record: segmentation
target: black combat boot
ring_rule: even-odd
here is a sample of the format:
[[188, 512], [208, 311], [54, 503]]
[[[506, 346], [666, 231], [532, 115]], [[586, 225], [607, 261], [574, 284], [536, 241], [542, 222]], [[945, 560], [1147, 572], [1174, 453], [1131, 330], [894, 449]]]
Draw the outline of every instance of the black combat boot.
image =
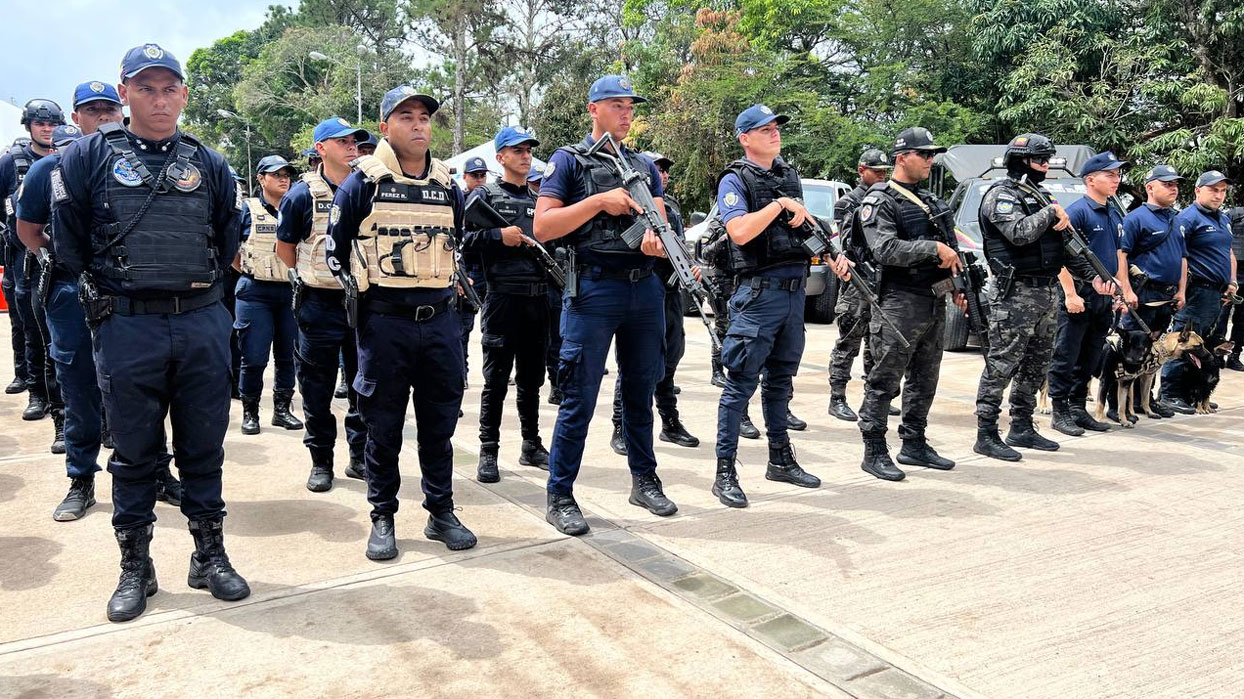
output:
[[1108, 424], [1096, 420], [1086, 409], [1084, 403], [1076, 403], [1071, 406], [1071, 414], [1075, 424], [1087, 431], [1104, 432], [1109, 431], [1110, 428]]
[[24, 378], [16, 377], [5, 387], [5, 393], [9, 395], [19, 394], [27, 390], [27, 384]]
[[36, 421], [45, 417], [49, 411], [49, 405], [46, 399], [32, 391], [28, 397], [28, 404], [22, 414], [22, 419], [26, 421]]
[[326, 492], [332, 489], [334, 479], [333, 462], [330, 451], [330, 456], [326, 459], [322, 458], [318, 460], [314, 459], [308, 479], [306, 483], [306, 488], [312, 492]]
[[1022, 455], [1002, 442], [996, 424], [988, 426], [978, 426], [977, 440], [973, 448], [973, 452], [992, 458], [1013, 462], [1021, 460]]
[[845, 393], [834, 390], [831, 393], [831, 397], [828, 411], [830, 415], [840, 420], [851, 422], [856, 422], [858, 419], [858, 415], [847, 403]]
[[1057, 399], [1052, 401], [1052, 412], [1051, 425], [1053, 429], [1070, 436], [1082, 436], [1085, 432], [1084, 428], [1077, 424], [1074, 414], [1070, 406], [1070, 401], [1066, 399]]
[[954, 468], [955, 462], [939, 455], [927, 442], [927, 440], [922, 436], [902, 440], [903, 445], [897, 457], [898, 462], [905, 465], [918, 466], [940, 470], [950, 470]]
[[[1163, 418], [1173, 418], [1177, 412], [1171, 406], [1151, 394], [1150, 401], [1150, 406], [1152, 410]], [[1134, 409], [1133, 412], [1139, 412]]]
[[1011, 426], [1005, 441], [1009, 445], [1013, 447], [1022, 447], [1045, 451], [1055, 451], [1059, 450], [1059, 444], [1042, 436], [1037, 432], [1031, 417], [1014, 417], [1011, 422]]
[[901, 408], [891, 403], [888, 408], [888, 416], [901, 416]]
[[519, 461], [520, 465], [533, 466], [540, 468], [547, 471], [549, 468], [549, 453], [542, 443], [539, 437], [529, 440], [522, 441]]
[[372, 528], [367, 544], [366, 557], [371, 560], [389, 560], [395, 558], [398, 554], [395, 537], [394, 522], [392, 514], [372, 514]]
[[182, 484], [177, 478], [173, 476], [169, 467], [166, 463], [157, 468], [157, 490], [156, 497], [158, 501], [163, 501], [173, 506], [180, 506], [182, 499]]
[[361, 456], [351, 456], [349, 464], [345, 471], [347, 477], [366, 481], [366, 471], [364, 458]]
[[477, 544], [477, 538], [470, 530], [461, 523], [452, 511], [447, 511], [439, 514], [430, 514], [423, 534], [427, 539], [444, 543], [448, 549], [454, 551], [470, 549]]
[[498, 462], [498, 447], [495, 445], [481, 447], [477, 468], [477, 480], [482, 483], [496, 483], [500, 481]]
[[745, 413], [741, 418], [740, 427], [740, 437], [748, 439], [759, 439], [761, 436], [761, 431], [751, 422], [749, 415]]
[[1242, 363], [1240, 358], [1241, 356], [1240, 352], [1235, 352], [1230, 355], [1225, 364], [1225, 368], [1239, 372], [1244, 372], [1244, 363]]
[[214, 598], [228, 601], [234, 601], [246, 598], [251, 592], [246, 580], [235, 571], [230, 562], [223, 543], [223, 521], [220, 516], [212, 519], [192, 520], [188, 525], [195, 542], [196, 551], [191, 555], [188, 579], [188, 586], [197, 589], [208, 589]]
[[339, 383], [334, 392], [334, 398], [339, 399], [344, 399], [348, 397], [349, 388], [347, 384], [346, 378], [343, 372]]
[[627, 456], [627, 445], [621, 424], [614, 424], [613, 431], [610, 441], [610, 446], [615, 453], [622, 456]]
[[243, 413], [241, 427], [241, 432], [245, 435], [254, 435], [260, 433], [259, 416], [259, 397], [251, 397], [243, 396], [241, 400], [243, 407]]
[[572, 495], [557, 495], [549, 492], [547, 499], [546, 520], [556, 528], [561, 533], [572, 536], [578, 536], [589, 532], [589, 526], [585, 520], [577, 503]]
[[51, 454], [64, 454], [66, 451], [64, 427], [65, 415], [63, 409], [55, 409], [51, 411], [54, 425], [54, 439], [50, 447]]
[[141, 615], [146, 610], [147, 598], [158, 592], [158, 585], [152, 560], [148, 554], [154, 525], [147, 524], [139, 527], [115, 530], [115, 536], [121, 551], [121, 573], [118, 584], [107, 605], [107, 618], [113, 622], [129, 621]]
[[880, 479], [892, 481], [900, 481], [904, 479], [906, 474], [894, 464], [888, 453], [888, 446], [884, 437], [878, 438], [872, 438], [864, 437], [865, 454], [860, 467], [866, 472]]
[[299, 430], [304, 428], [304, 423], [295, 417], [290, 410], [293, 394], [293, 390], [274, 390], [273, 400], [274, 410], [271, 422], [273, 426], [280, 427], [289, 430]]
[[715, 479], [711, 490], [721, 503], [729, 507], [738, 508], [748, 507], [748, 501], [738, 482], [738, 477], [733, 458], [718, 458]]
[[659, 434], [659, 440], [672, 443], [685, 447], [693, 448], [699, 446], [700, 440], [689, 433], [682, 424], [677, 415], [662, 419], [662, 428]]
[[557, 386], [551, 386], [547, 402], [552, 405], [556, 405], [560, 406], [564, 398], [563, 392]]
[[788, 442], [784, 444], [775, 446], [771, 444], [769, 448], [769, 458], [765, 475], [766, 479], [773, 481], [789, 483], [800, 487], [811, 488], [819, 487], [821, 483], [819, 478], [804, 471], [796, 461], [792, 444]]
[[54, 511], [54, 521], [74, 521], [84, 516], [86, 509], [97, 503], [94, 494], [94, 481], [93, 477], [76, 477], [71, 480], [71, 484], [66, 496]]
[[712, 372], [710, 382], [715, 387], [724, 388], [726, 384], [726, 378], [723, 365], [720, 359], [719, 352], [715, 352], [712, 357]]
[[642, 507], [659, 516], [670, 516], [677, 512], [677, 506], [665, 496], [660, 479], [654, 472], [632, 476], [633, 483], [631, 492], [628, 500], [630, 504]]
[[788, 407], [786, 418], [787, 420], [787, 426], [789, 430], [798, 431], [803, 431], [807, 429], [808, 423], [795, 416]]
[[[1196, 412], [1195, 408], [1191, 405], [1182, 397], [1177, 396], [1173, 396], [1162, 399], [1158, 404], [1164, 407], [1169, 411], [1185, 415], [1192, 415]], [[1161, 410], [1157, 411], [1161, 414]]]

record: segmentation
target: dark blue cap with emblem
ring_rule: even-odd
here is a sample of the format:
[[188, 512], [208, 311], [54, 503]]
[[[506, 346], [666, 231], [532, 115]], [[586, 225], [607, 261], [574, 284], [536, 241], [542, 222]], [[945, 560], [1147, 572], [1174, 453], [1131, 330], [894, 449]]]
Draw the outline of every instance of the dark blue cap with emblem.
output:
[[365, 129], [353, 127], [343, 118], [335, 116], [318, 123], [313, 132], [313, 138], [316, 143], [331, 139], [342, 138], [350, 135], [354, 135], [357, 143], [368, 139], [370, 135]]
[[646, 99], [635, 94], [632, 83], [628, 77], [621, 75], [605, 75], [594, 82], [589, 89], [588, 100], [592, 103], [606, 99], [623, 97], [631, 98], [634, 104], [645, 103]]
[[51, 139], [53, 146], [59, 148], [69, 144], [83, 136], [81, 129], [74, 125], [70, 124], [63, 124], [56, 127], [53, 132]]
[[101, 81], [89, 81], [78, 85], [74, 92], [73, 107], [75, 111], [82, 105], [97, 101], [107, 101], [120, 105], [121, 101], [115, 88]]
[[520, 126], [508, 126], [501, 129], [494, 137], [494, 147], [497, 149], [519, 145], [525, 143], [529, 143], [533, 146], [538, 146], [540, 142], [524, 128]]
[[782, 114], [777, 114], [767, 106], [762, 104], [755, 104], [738, 114], [735, 121], [735, 133], [736, 137], [746, 132], [766, 125], [773, 121], [781, 125], [790, 121], [790, 117]]
[[543, 171], [533, 168], [532, 168], [527, 178], [527, 182], [538, 182], [542, 181], [543, 177]]
[[1231, 184], [1231, 180], [1226, 175], [1220, 171], [1214, 170], [1205, 172], [1199, 176], [1196, 182], [1196, 187], [1201, 187], [1214, 185], [1223, 182]]
[[1144, 179], [1144, 183], [1155, 181], [1169, 182], [1183, 179], [1174, 168], [1168, 165], [1157, 165], [1150, 170], [1146, 175]]
[[484, 160], [479, 157], [473, 157], [468, 159], [465, 163], [463, 172], [470, 173], [487, 172], [488, 168]]
[[259, 160], [256, 167], [257, 174], [267, 174], [273, 172], [277, 172], [283, 169], [288, 169], [294, 172], [295, 168], [286, 159], [279, 155], [268, 155]]
[[429, 115], [434, 114], [439, 108], [439, 102], [433, 97], [427, 94], [421, 93], [409, 85], [401, 85], [387, 92], [382, 99], [380, 114], [380, 121], [386, 121], [391, 113], [402, 103], [412, 99], [420, 101], [428, 111]]
[[891, 149], [891, 155], [909, 151], [923, 151], [937, 153], [946, 152], [946, 148], [935, 144], [932, 134], [924, 127], [910, 127], [900, 132]]
[[1095, 172], [1116, 170], [1125, 166], [1128, 162], [1119, 160], [1112, 152], [1108, 151], [1096, 155], [1085, 161], [1081, 168], [1080, 177], [1084, 177]]
[[154, 43], [148, 43], [130, 49], [122, 60], [120, 73], [122, 82], [132, 78], [142, 71], [151, 68], [164, 68], [171, 71], [184, 81], [185, 77], [180, 63], [173, 55]]

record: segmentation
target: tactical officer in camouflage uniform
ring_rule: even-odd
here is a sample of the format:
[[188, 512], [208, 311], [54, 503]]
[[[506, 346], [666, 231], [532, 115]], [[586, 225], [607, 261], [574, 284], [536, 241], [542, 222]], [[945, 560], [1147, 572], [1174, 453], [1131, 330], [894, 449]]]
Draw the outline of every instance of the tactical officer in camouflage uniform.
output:
[[[979, 214], [985, 253], [995, 277], [990, 299], [989, 351], [977, 393], [978, 437], [973, 449], [976, 453], [1008, 461], [1019, 461], [1022, 455], [1011, 447], [1018, 446], [1053, 452], [1059, 445], [1037, 433], [1033, 423], [1036, 394], [1045, 379], [1052, 357], [1059, 295], [1057, 285], [1059, 272], [1067, 263], [1062, 232], [1072, 225], [1065, 211], [1045, 192], [1040, 196], [1034, 191], [1045, 177], [1055, 146], [1047, 137], [1037, 134], [1023, 134], [1009, 142], [1003, 160], [1009, 174], [995, 182], [984, 195]], [[1011, 427], [1004, 444], [997, 425], [1004, 390], [1014, 381], [1010, 394]], [[1092, 271], [1076, 277], [1092, 279]]]
[[[859, 418], [846, 402], [846, 387], [855, 358], [860, 350], [862, 340], [867, 338], [872, 307], [849, 285], [841, 285], [835, 309], [839, 335], [832, 352], [829, 369], [831, 392], [829, 415], [845, 421], [855, 421]], [[888, 179], [892, 165], [890, 159], [883, 151], [869, 148], [861, 154], [857, 167], [861, 183], [834, 203], [834, 219], [841, 234], [848, 232], [855, 214], [871, 186]], [[873, 364], [873, 357], [866, 343], [864, 349], [864, 373], [868, 374]]]
[[[905, 347], [891, 329], [874, 316], [870, 321], [869, 340], [875, 365], [866, 373], [866, 387], [859, 423], [866, 450], [861, 468], [879, 479], [901, 481], [906, 474], [891, 461], [885, 438], [891, 401], [898, 395], [904, 378], [902, 416], [899, 434], [904, 444], [898, 455], [899, 463], [943, 470], [953, 469], [954, 462], [939, 455], [926, 441], [927, 418], [938, 382], [942, 357], [946, 297], [952, 293], [950, 276], [962, 269], [949, 225], [949, 208], [931, 192], [917, 186], [930, 175], [933, 155], [946, 149], [934, 144], [932, 136], [925, 128], [913, 127], [900, 133], [892, 148], [894, 171], [891, 180], [873, 185], [861, 203], [850, 240], [854, 258], [874, 261], [879, 277], [877, 292], [881, 308], [910, 343]], [[954, 302], [962, 308], [965, 301], [956, 292]]]

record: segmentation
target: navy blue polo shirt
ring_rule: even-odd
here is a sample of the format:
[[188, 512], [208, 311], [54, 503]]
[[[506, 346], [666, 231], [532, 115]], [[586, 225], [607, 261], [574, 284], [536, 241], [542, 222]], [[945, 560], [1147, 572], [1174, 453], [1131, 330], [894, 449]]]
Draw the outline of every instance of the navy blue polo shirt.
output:
[[[313, 226], [314, 208], [314, 199], [306, 182], [299, 180], [293, 184], [279, 204], [279, 215], [276, 236], [282, 242], [295, 245], [307, 239], [311, 234]], [[338, 189], [337, 184], [331, 181], [321, 168], [320, 175], [334, 195]]]
[[[574, 155], [566, 149], [558, 149], [548, 161], [543, 176], [539, 196], [557, 199], [567, 207], [586, 199], [583, 184], [583, 171]], [[578, 257], [578, 263], [606, 267], [635, 267], [650, 265], [654, 259], [637, 250], [634, 254], [600, 255], [585, 252]], [[646, 168], [648, 172], [649, 189], [654, 199], [663, 197], [664, 192], [656, 165], [644, 155], [635, 152], [622, 145], [622, 153], [634, 169], [642, 171]], [[581, 143], [588, 148], [596, 142], [589, 133]]]
[[[720, 219], [724, 225], [733, 219], [751, 212], [748, 206], [748, 199], [746, 189], [741, 179], [733, 172], [728, 172], [719, 180], [716, 200]], [[797, 262], [770, 268], [764, 270], [764, 276], [780, 278], [797, 278], [805, 276], [807, 272], [805, 263]]]
[[[349, 252], [358, 236], [359, 228], [362, 222], [371, 212], [376, 186], [367, 180], [362, 171], [354, 171], [337, 189], [330, 212], [326, 246], [329, 267], [338, 277], [342, 269], [349, 269]], [[453, 287], [444, 289], [422, 288], [402, 289], [373, 287], [367, 293], [367, 297], [391, 303], [414, 306], [434, 304], [456, 293]], [[456, 181], [450, 183], [451, 204], [454, 211], [454, 225], [459, 244], [462, 240], [464, 196]], [[424, 173], [415, 174], [403, 173], [408, 177], [418, 179], [423, 177]]]
[[[1171, 208], [1160, 208], [1146, 203], [1128, 214], [1123, 221], [1124, 231], [1118, 247], [1128, 255], [1129, 262], [1141, 268], [1153, 282], [1161, 284], [1178, 284], [1182, 275], [1182, 262], [1185, 255], [1185, 245], [1183, 237], [1175, 223], [1177, 212]], [[1148, 250], [1155, 238], [1164, 235], [1170, 232], [1161, 243]], [[1145, 250], [1134, 254], [1133, 250]]]
[[1183, 210], [1176, 218], [1176, 224], [1184, 237], [1189, 277], [1224, 286], [1232, 281], [1231, 270], [1232, 235], [1228, 216], [1220, 210], [1212, 210], [1195, 204]]
[[1108, 203], [1100, 204], [1085, 195], [1067, 207], [1066, 212], [1074, 228], [1084, 237], [1093, 253], [1098, 257], [1109, 272], [1113, 275], [1117, 274], [1117, 255], [1120, 229], [1124, 220], [1123, 215]]

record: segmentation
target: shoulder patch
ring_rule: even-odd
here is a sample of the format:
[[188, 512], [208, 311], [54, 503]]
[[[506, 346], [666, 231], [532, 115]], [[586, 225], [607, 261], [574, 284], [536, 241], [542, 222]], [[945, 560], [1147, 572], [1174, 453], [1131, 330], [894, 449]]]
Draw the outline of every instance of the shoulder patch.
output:
[[552, 177], [554, 173], [556, 168], [556, 164], [551, 159], [547, 164], [545, 169], [543, 173], [543, 178], [547, 180]]
[[1008, 214], [1013, 213], [1015, 205], [1013, 200], [1006, 199], [999, 197], [995, 205], [995, 212], [999, 214]]
[[330, 224], [335, 225], [339, 223], [341, 215], [341, 211], [339, 205], [334, 204], [331, 208], [329, 214], [329, 220]]
[[865, 200], [865, 203], [860, 206], [860, 220], [864, 223], [870, 222], [874, 218], [876, 211], [876, 207], [875, 203]]
[[54, 203], [61, 203], [69, 199], [68, 192], [63, 180], [63, 175], [60, 167], [55, 167], [50, 174], [51, 191], [52, 197]]
[[723, 199], [725, 204], [732, 207], [737, 205], [739, 200], [737, 193], [733, 192], [727, 192]]

